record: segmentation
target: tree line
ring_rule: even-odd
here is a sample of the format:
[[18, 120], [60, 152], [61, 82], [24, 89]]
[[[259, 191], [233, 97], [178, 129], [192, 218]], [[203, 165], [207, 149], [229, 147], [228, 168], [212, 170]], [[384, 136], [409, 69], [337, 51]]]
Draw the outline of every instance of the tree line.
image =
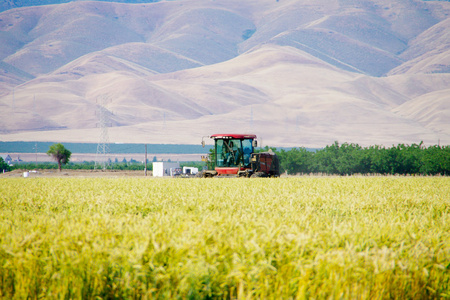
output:
[[[289, 174], [302, 174], [319, 173], [333, 175], [374, 174], [393, 175], [397, 174], [408, 175], [450, 175], [450, 146], [435, 145], [427, 147], [422, 143], [409, 145], [403, 144], [386, 148], [378, 145], [366, 147], [351, 143], [340, 144], [337, 142], [324, 148], [314, 151], [301, 147], [288, 150], [282, 149], [278, 151], [275, 147], [270, 147], [279, 157], [281, 170]], [[95, 162], [69, 163], [70, 154], [61, 144], [51, 146], [47, 154], [53, 157], [58, 164], [42, 163], [38, 165], [31, 163], [24, 165], [9, 167], [0, 156], [0, 170], [8, 171], [15, 168], [26, 169], [39, 168], [43, 169], [56, 168], [64, 164], [66, 169], [95, 169]], [[108, 168], [118, 170], [143, 170], [145, 166], [141, 163], [112, 163]], [[201, 169], [205, 162], [190, 162], [185, 165], [195, 166]], [[65, 156], [57, 158], [59, 153], [65, 153]], [[262, 151], [266, 151], [270, 148], [266, 146]], [[151, 162], [147, 168], [151, 170]]]
[[279, 157], [282, 171], [291, 174], [304, 173], [302, 174], [317, 173], [344, 175], [359, 174], [401, 174], [405, 175], [409, 174], [434, 175], [450, 175], [450, 146], [441, 146], [437, 145], [425, 147], [423, 143], [409, 145], [399, 144], [388, 148], [376, 145], [362, 148], [359, 144], [347, 143], [340, 144], [336, 142], [319, 150], [313, 151], [309, 151], [305, 148], [293, 148], [290, 150], [283, 150], [277, 151], [276, 148], [271, 148]]

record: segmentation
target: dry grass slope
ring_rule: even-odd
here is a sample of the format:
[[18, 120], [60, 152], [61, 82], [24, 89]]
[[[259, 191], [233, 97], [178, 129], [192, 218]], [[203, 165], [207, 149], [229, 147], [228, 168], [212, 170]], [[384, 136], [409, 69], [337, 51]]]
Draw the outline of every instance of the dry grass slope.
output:
[[262, 136], [267, 144], [283, 146], [323, 146], [336, 140], [364, 144], [390, 144], [402, 142], [450, 143], [448, 87], [450, 83], [449, 68], [449, 22], [450, 4], [445, 2], [401, 1], [281, 1], [231, 1], [221, 2], [183, 0], [141, 4], [131, 4], [83, 1], [57, 5], [18, 8], [0, 13], [0, 130], [1, 140], [43, 140], [96, 142], [99, 136], [96, 113], [100, 98], [107, 98], [107, 109], [110, 113], [111, 139], [123, 142], [142, 142], [152, 135], [152, 142], [167, 143], [195, 143], [200, 137], [218, 131], [250, 131]]

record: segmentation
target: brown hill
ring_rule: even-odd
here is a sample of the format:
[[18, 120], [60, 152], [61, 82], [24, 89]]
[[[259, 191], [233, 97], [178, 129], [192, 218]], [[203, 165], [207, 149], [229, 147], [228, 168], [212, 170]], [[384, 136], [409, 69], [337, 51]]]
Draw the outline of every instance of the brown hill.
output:
[[293, 1], [243, 1], [232, 0], [225, 2], [184, 0], [142, 4], [128, 4], [83, 1], [64, 4], [12, 9], [0, 14], [0, 139], [5, 140], [23, 140], [97, 142], [100, 134], [98, 126], [102, 107], [109, 129], [110, 140], [120, 142], [178, 143], [198, 143], [203, 136], [218, 132], [254, 132], [267, 144], [279, 146], [299, 146], [320, 147], [335, 141], [389, 145], [403, 142], [450, 143], [449, 76], [449, 48], [448, 38], [450, 3], [426, 1]]
[[389, 74], [402, 74], [407, 73], [411, 74], [420, 73], [450, 73], [450, 31], [448, 30], [450, 27], [450, 19], [445, 19], [422, 33], [411, 41], [409, 47], [400, 55], [405, 62], [405, 63], [389, 72]]

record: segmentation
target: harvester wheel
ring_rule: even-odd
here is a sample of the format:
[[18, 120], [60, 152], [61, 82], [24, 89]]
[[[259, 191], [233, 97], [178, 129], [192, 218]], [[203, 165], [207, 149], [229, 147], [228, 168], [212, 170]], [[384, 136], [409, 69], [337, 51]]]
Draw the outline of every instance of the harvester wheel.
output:
[[201, 177], [204, 178], [211, 178], [216, 176], [217, 175], [217, 171], [211, 170], [205, 170], [204, 172], [203, 170]]
[[244, 177], [249, 178], [250, 176], [250, 172], [247, 170], [243, 171], [240, 171], [237, 173], [238, 177]]
[[255, 173], [251, 175], [251, 178], [256, 178], [267, 177], [267, 174], [263, 172], [255, 172]]

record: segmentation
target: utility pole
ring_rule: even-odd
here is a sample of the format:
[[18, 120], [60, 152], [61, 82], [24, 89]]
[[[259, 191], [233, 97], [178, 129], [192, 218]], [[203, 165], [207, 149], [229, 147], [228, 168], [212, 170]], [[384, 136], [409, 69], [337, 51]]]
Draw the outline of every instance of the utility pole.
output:
[[38, 165], [37, 160], [37, 147], [38, 149], [37, 145], [37, 141], [35, 144], [35, 148], [34, 146], [35, 150], [35, 154], [36, 164], [36, 169]]
[[147, 176], [147, 144], [145, 144], [145, 162], [144, 175]]

